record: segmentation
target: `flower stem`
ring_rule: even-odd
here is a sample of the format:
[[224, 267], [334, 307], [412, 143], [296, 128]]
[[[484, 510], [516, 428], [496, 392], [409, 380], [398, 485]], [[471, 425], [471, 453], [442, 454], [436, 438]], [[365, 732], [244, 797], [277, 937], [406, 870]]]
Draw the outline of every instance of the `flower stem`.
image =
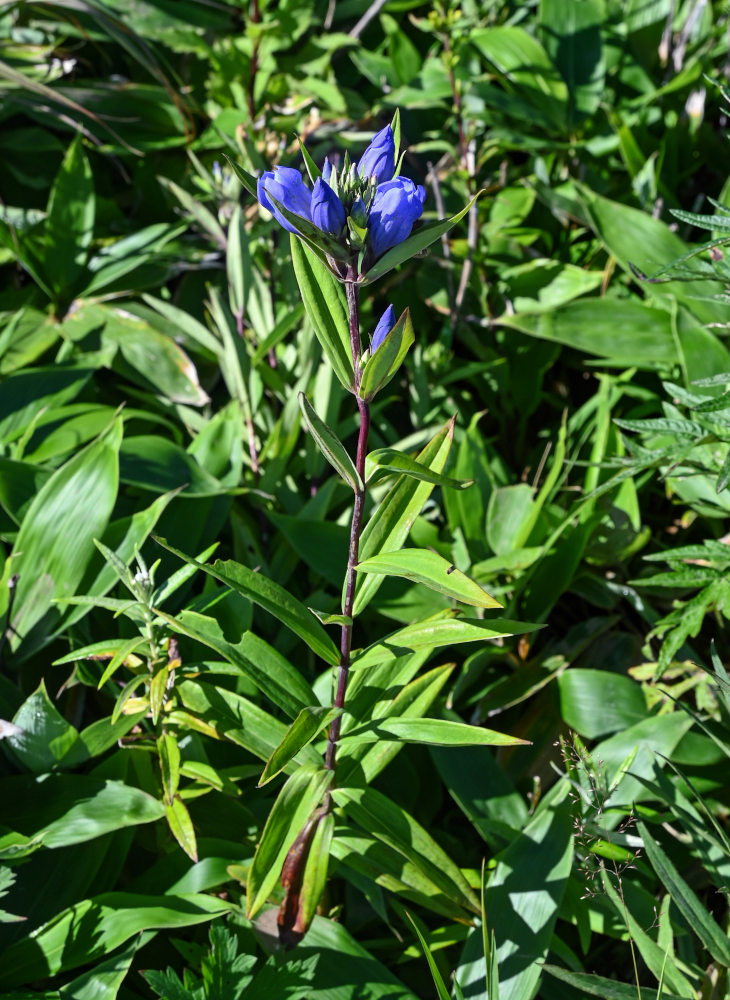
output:
[[[355, 390], [360, 419], [356, 459], [356, 467], [363, 485], [365, 477], [365, 461], [370, 421], [369, 404], [357, 395], [360, 383], [359, 363], [361, 354], [359, 318], [359, 289], [357, 284], [355, 268], [351, 265], [348, 269], [345, 285], [348, 307], [350, 339], [355, 377]], [[356, 490], [352, 517], [343, 614], [352, 620], [360, 538], [362, 527], [365, 496], [365, 486], [361, 489]], [[344, 708], [348, 680], [353, 627], [351, 623], [342, 625], [340, 647], [340, 659], [334, 703], [335, 708]], [[341, 729], [341, 715], [331, 722], [325, 756], [325, 766], [332, 771], [335, 767], [336, 749]]]

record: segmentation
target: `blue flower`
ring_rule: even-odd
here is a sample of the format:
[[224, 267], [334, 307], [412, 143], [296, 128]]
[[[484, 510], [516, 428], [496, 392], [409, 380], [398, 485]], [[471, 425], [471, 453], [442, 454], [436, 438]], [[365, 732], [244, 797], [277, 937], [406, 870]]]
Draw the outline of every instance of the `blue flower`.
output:
[[371, 176], [374, 176], [378, 184], [391, 180], [395, 169], [395, 146], [394, 137], [390, 124], [374, 136], [372, 141], [363, 154], [358, 164], [357, 171], [358, 175], [366, 180]]
[[311, 202], [312, 193], [305, 184], [299, 171], [293, 168], [277, 166], [274, 171], [267, 171], [259, 179], [257, 185], [257, 193], [260, 204], [273, 214], [282, 227], [290, 232], [297, 233], [296, 229], [269, 200], [268, 195], [280, 202], [287, 210], [312, 222]]
[[370, 246], [377, 257], [406, 239], [410, 234], [414, 223], [422, 215], [425, 198], [425, 188], [401, 176], [378, 185], [370, 208], [368, 224]]
[[340, 235], [346, 223], [346, 215], [345, 210], [339, 198], [324, 179], [318, 178], [315, 182], [311, 200], [311, 221], [324, 232], [336, 236]]
[[391, 303], [386, 309], [378, 323], [372, 336], [371, 345], [371, 352], [374, 353], [382, 343], [396, 322], [395, 312]]

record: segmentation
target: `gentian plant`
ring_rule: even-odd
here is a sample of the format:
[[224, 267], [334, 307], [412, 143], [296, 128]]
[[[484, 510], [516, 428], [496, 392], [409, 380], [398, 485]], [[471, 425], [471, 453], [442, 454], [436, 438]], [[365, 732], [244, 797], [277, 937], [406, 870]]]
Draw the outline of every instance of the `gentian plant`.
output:
[[[476, 583], [434, 551], [403, 547], [414, 518], [435, 485], [459, 489], [472, 485], [442, 475], [453, 435], [453, 420], [414, 458], [387, 447], [367, 455], [371, 399], [395, 376], [415, 338], [408, 308], [397, 319], [392, 304], [387, 307], [371, 335], [369, 346], [362, 345], [359, 310], [361, 290], [391, 269], [422, 252], [464, 216], [472, 203], [450, 218], [422, 225], [426, 190], [400, 173], [400, 121], [397, 112], [393, 122], [378, 132], [356, 163], [345, 154], [339, 167], [327, 160], [320, 170], [300, 143], [310, 184], [295, 167], [277, 166], [255, 179], [238, 165], [231, 164], [245, 187], [290, 235], [292, 260], [305, 309], [327, 359], [345, 388], [354, 395], [359, 412], [358, 435], [354, 459], [302, 392], [299, 398], [304, 422], [326, 459], [354, 492], [349, 547], [340, 614], [321, 619], [339, 628], [340, 640], [331, 707], [314, 706], [301, 712], [267, 763], [260, 783], [273, 779], [305, 747], [326, 731], [323, 768], [314, 770], [306, 763], [290, 776], [270, 814], [247, 879], [247, 910], [250, 917], [267, 901], [282, 862], [280, 880], [285, 892], [278, 919], [281, 939], [289, 947], [306, 932], [324, 890], [330, 853], [334, 850], [334, 809], [366, 810], [359, 820], [368, 825], [367, 806], [354, 778], [354, 766], [378, 734], [372, 719], [358, 720], [347, 712], [366, 675], [367, 652], [353, 659], [353, 624], [388, 574], [419, 581], [464, 604], [487, 610], [502, 606]], [[403, 740], [410, 726], [419, 741], [459, 745], [520, 743], [517, 739], [456, 722], [400, 718]], [[458, 622], [456, 609], [438, 622], [409, 626], [435, 646], [443, 643], [432, 630], [442, 630], [448, 643], [510, 635], [530, 628], [511, 621]], [[364, 527], [366, 492], [370, 482], [397, 475], [394, 486]], [[461, 879], [462, 904], [478, 914], [478, 901]], [[370, 807], [375, 792], [368, 788]]]

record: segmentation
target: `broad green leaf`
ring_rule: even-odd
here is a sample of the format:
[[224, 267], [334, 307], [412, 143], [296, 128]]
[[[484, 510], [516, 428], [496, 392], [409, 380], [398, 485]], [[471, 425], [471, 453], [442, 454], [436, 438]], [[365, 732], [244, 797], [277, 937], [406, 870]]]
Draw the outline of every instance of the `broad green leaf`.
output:
[[470, 35], [470, 41], [498, 71], [512, 93], [534, 109], [534, 115], [544, 127], [560, 133], [566, 128], [569, 91], [564, 81], [542, 45], [522, 27], [510, 26], [495, 26], [474, 31]]
[[[110, 523], [108, 527], [100, 537], [102, 542], [114, 551], [117, 558], [126, 566], [130, 563], [152, 531], [165, 510], [178, 491], [172, 491], [155, 499], [149, 507], [139, 510], [132, 515]], [[113, 567], [105, 561], [96, 576], [86, 589], [87, 596], [101, 598], [117, 583], [117, 575]], [[91, 605], [79, 605], [68, 612], [57, 632], [64, 631], [88, 613]]]
[[341, 286], [306, 244], [292, 233], [290, 243], [294, 269], [306, 312], [324, 352], [342, 385], [351, 391], [354, 387], [354, 373], [351, 350], [347, 308]]
[[13, 724], [21, 731], [8, 737], [5, 745], [22, 767], [36, 774], [48, 772], [60, 766], [79, 739], [79, 732], [64, 719], [50, 700], [43, 679], [37, 690], [27, 698], [13, 718]]
[[57, 301], [62, 300], [62, 308], [66, 307], [78, 289], [78, 280], [84, 268], [87, 254], [93, 234], [95, 207], [93, 180], [89, 163], [83, 149], [81, 137], [78, 133], [68, 149], [50, 192], [44, 229], [46, 277], [53, 288]]
[[19, 577], [12, 623], [14, 636], [10, 641], [17, 648], [28, 636], [32, 628], [38, 624], [36, 639], [40, 641], [51, 628], [46, 613], [51, 609], [53, 599], [72, 595], [81, 581], [94, 552], [93, 539], [103, 535], [116, 499], [118, 480], [118, 455], [122, 434], [121, 420], [117, 420], [101, 438], [75, 455], [43, 485], [28, 509], [15, 541], [13, 570]]
[[123, 950], [76, 978], [65, 986], [60, 987], [58, 992], [59, 1000], [115, 1000], [123, 981], [128, 973], [138, 947], [146, 941], [144, 933]]
[[335, 788], [332, 792], [333, 798], [346, 814], [363, 828], [399, 853], [423, 872], [448, 898], [469, 910], [479, 913], [478, 901], [458, 867], [446, 853], [411, 815], [386, 796], [372, 788]]
[[535, 624], [499, 619], [481, 621], [445, 616], [432, 619], [406, 627], [373, 644], [353, 657], [352, 668], [359, 670], [387, 660], [391, 660], [422, 648], [432, 649], [465, 642], [482, 641], [535, 631], [543, 626]]
[[583, 298], [546, 313], [533, 315], [523, 314], [511, 316], [503, 315], [498, 321], [501, 325], [537, 338], [560, 343], [584, 352], [642, 368], [669, 367], [679, 362], [676, 342], [672, 334], [670, 313], [633, 299]]
[[3, 822], [14, 830], [26, 835], [41, 836], [44, 848], [58, 848], [85, 842], [122, 828], [154, 821], [162, 817], [164, 811], [161, 803], [147, 793], [118, 781], [108, 781], [83, 775], [65, 775], [55, 774], [39, 779], [27, 776], [16, 776], [3, 779], [3, 790], [8, 799], [3, 815]]
[[561, 703], [561, 715], [566, 724], [584, 737], [592, 739], [627, 728], [645, 718], [647, 711], [646, 699], [641, 685], [629, 677], [607, 670], [571, 669], [560, 674], [558, 681]]
[[593, 114], [597, 109], [604, 94], [606, 68], [602, 52], [601, 27], [606, 17], [606, 8], [604, 0], [540, 0], [539, 12], [540, 34], [546, 50], [559, 70], [567, 86], [569, 101], [569, 116], [572, 122], [581, 116]]
[[[549, 949], [560, 904], [571, 869], [573, 850], [571, 809], [566, 794], [568, 787], [566, 782], [558, 801], [546, 802], [501, 856], [484, 894], [484, 907], [497, 943], [496, 957], [500, 971], [500, 1000], [520, 1000], [534, 996], [540, 976], [542, 963]], [[482, 997], [487, 969], [481, 928], [474, 928], [467, 939], [456, 974], [467, 998]]]
[[147, 896], [124, 892], [110, 892], [79, 902], [68, 908], [27, 937], [13, 944], [5, 951], [0, 972], [0, 987], [7, 989], [45, 978], [104, 957], [131, 938], [146, 930], [178, 929], [209, 921], [231, 910], [233, 905], [214, 896], [198, 894]]
[[268, 816], [249, 874], [247, 885], [247, 918], [251, 918], [264, 904], [280, 878], [283, 865], [289, 850], [314, 811], [319, 805], [333, 778], [333, 772], [310, 766], [302, 766], [291, 776], [281, 790]]
[[525, 745], [530, 742], [485, 728], [446, 720], [417, 718], [376, 718], [371, 722], [350, 731], [342, 738], [342, 743], [377, 742], [382, 739], [446, 747], [485, 746], [504, 746]]
[[[392, 487], [363, 530], [360, 540], [358, 558], [363, 561], [379, 553], [396, 551], [401, 547], [410, 532], [412, 525], [432, 491], [433, 483], [419, 482], [403, 475]], [[418, 462], [437, 474], [442, 472], [452, 444], [454, 419], [441, 429], [418, 455]], [[375, 575], [357, 577], [353, 615], [357, 616], [365, 609], [381, 585], [382, 578]]]
[[321, 452], [346, 483], [356, 492], [361, 492], [364, 488], [361, 478], [350, 456], [336, 435], [331, 429], [318, 415], [302, 391], [298, 397], [303, 416], [306, 424]]
[[309, 744], [342, 713], [342, 709], [315, 706], [302, 709], [288, 729], [284, 738], [268, 760], [258, 783], [259, 787], [265, 784], [281, 772], [284, 766], [302, 749]]
[[480, 190], [462, 210], [449, 218], [424, 225], [411, 234], [408, 238], [388, 251], [373, 264], [365, 274], [363, 284], [368, 284], [373, 282], [401, 263], [413, 257], [428, 247], [446, 233], [467, 214], [482, 193]]
[[163, 546], [184, 561], [224, 584], [270, 613], [297, 635], [319, 656], [331, 665], [339, 664], [339, 651], [314, 615], [300, 602], [278, 584], [259, 573], [233, 561], [218, 561], [211, 567], [196, 560], [158, 539]]
[[375, 352], [370, 354], [362, 371], [359, 395], [362, 399], [370, 400], [391, 380], [400, 367], [415, 338], [409, 309], [406, 309]]
[[689, 925], [716, 962], [726, 967], [730, 964], [730, 943], [728, 937], [678, 871], [673, 863], [651, 834], [644, 823], [639, 822], [636, 827], [642, 839], [647, 858], [653, 867], [663, 887], [669, 894]]
[[[213, 738], [225, 739], [242, 747], [263, 761], [267, 761], [285, 737], [287, 728], [283, 723], [241, 695], [202, 681], [177, 681], [176, 693], [187, 711], [180, 713], [179, 720], [174, 711], [171, 717], [187, 727], [199, 721], [198, 730]], [[313, 748], [305, 747], [301, 752], [299, 763], [319, 764], [320, 757]], [[284, 767], [287, 772], [294, 770], [297, 765], [293, 763]]]
[[338, 824], [337, 834], [332, 844], [332, 854], [359, 877], [354, 885], [362, 887], [370, 883], [396, 894], [450, 920], [463, 921], [466, 915], [461, 897], [457, 902], [431, 879], [418, 860], [410, 861], [403, 853], [379, 839], [373, 833], [342, 822]]
[[293, 717], [309, 703], [315, 700], [313, 692], [300, 673], [278, 652], [253, 633], [247, 631], [236, 645], [226, 641], [223, 630], [216, 620], [192, 611], [183, 611], [175, 617], [158, 610], [157, 614], [176, 632], [198, 641], [214, 650], [233, 665], [279, 708]]
[[478, 584], [433, 550], [406, 548], [396, 552], [385, 552], [358, 562], [356, 571], [360, 572], [402, 577], [424, 585], [460, 602], [483, 608], [502, 608], [501, 604], [491, 596]]
[[474, 480], [460, 480], [436, 473], [431, 469], [407, 455], [390, 448], [375, 449], [367, 455], [365, 467], [366, 471], [366, 482], [372, 483], [392, 475], [406, 475], [418, 480], [459, 490], [463, 490], [473, 485]]
[[[599, 1000], [657, 1000], [657, 986], [647, 987], [640, 987], [633, 983], [620, 983], [615, 980], [592, 974], [578, 973], [546, 963], [543, 967], [544, 971], [582, 993], [599, 998]], [[679, 997], [661, 991], [661, 1000], [692, 1000], [696, 994]]]

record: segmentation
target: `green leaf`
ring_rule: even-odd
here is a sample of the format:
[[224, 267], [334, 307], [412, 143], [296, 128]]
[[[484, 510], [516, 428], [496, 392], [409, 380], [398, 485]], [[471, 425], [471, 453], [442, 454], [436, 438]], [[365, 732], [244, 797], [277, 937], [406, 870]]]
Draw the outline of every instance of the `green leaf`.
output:
[[465, 642], [482, 641], [531, 632], [540, 629], [542, 625], [501, 619], [479, 621], [453, 617], [439, 616], [401, 629], [378, 641], [353, 657], [352, 668], [358, 670], [425, 648], [432, 649]]
[[287, 781], [281, 790], [270, 812], [251, 866], [247, 883], [247, 918], [251, 919], [263, 906], [280, 877], [286, 855], [306, 823], [320, 803], [333, 778], [333, 772], [307, 765], [299, 768]]
[[369, 357], [362, 371], [359, 395], [362, 399], [370, 400], [390, 381], [400, 367], [415, 338], [409, 309], [406, 308], [380, 345]]
[[375, 263], [365, 274], [363, 284], [368, 284], [373, 282], [401, 263], [411, 258], [425, 249], [447, 232], [466, 215], [483, 192], [479, 191], [462, 210], [449, 218], [424, 225], [411, 234], [406, 240], [389, 250], [381, 257]]
[[320, 254], [324, 254], [331, 258], [346, 263], [350, 261], [351, 253], [339, 240], [320, 229], [307, 219], [291, 211], [267, 191], [267, 197], [274, 207], [281, 213], [284, 218], [296, 228], [297, 235], [310, 250], [321, 260]]
[[635, 945], [649, 969], [659, 982], [663, 977], [671, 990], [689, 997], [693, 992], [693, 986], [682, 973], [674, 959], [669, 953], [650, 937], [622, 899], [614, 885], [608, 871], [602, 867], [600, 873], [605, 893], [610, 900], [620, 920], [625, 923]]
[[319, 706], [303, 708], [294, 721], [288, 729], [284, 738], [276, 748], [267, 762], [258, 784], [259, 788], [279, 774], [286, 764], [302, 749], [309, 744], [342, 713], [342, 709]]
[[629, 677], [606, 670], [571, 668], [558, 676], [561, 705], [561, 715], [567, 725], [584, 737], [591, 739], [625, 729], [642, 720], [647, 714], [646, 699], [641, 685]]
[[122, 434], [122, 422], [118, 419], [100, 439], [76, 454], [50, 477], [34, 498], [24, 518], [15, 543], [13, 569], [19, 577], [14, 608], [12, 645], [16, 648], [27, 639], [33, 626], [38, 626], [36, 637], [39, 641], [50, 629], [51, 622], [45, 617], [55, 599], [74, 594], [95, 551], [93, 540], [103, 535], [116, 499], [118, 480], [118, 455]]
[[21, 732], [8, 736], [5, 745], [15, 759], [25, 768], [36, 774], [48, 772], [60, 765], [79, 739], [79, 732], [62, 717], [50, 700], [46, 691], [45, 684], [42, 679], [38, 689], [28, 697], [13, 718], [13, 723]]
[[[542, 966], [545, 972], [583, 993], [600, 998], [600, 1000], [657, 1000], [657, 987], [638, 987], [635, 983], [629, 984], [620, 983], [615, 980], [591, 974], [577, 973], [547, 963]], [[678, 997], [661, 992], [661, 1000], [693, 1000], [693, 996]]]
[[386, 796], [372, 788], [335, 788], [332, 792], [333, 799], [343, 811], [364, 829], [391, 847], [422, 871], [449, 898], [470, 911], [479, 912], [478, 901], [458, 867], [446, 853], [411, 815]]
[[[196, 724], [198, 729], [210, 737], [229, 740], [264, 761], [268, 760], [285, 737], [287, 728], [283, 723], [241, 695], [202, 681], [177, 681], [175, 691], [186, 711], [172, 714], [172, 720], [188, 727]], [[311, 747], [304, 747], [299, 756], [299, 763], [319, 764], [320, 756]], [[294, 770], [297, 765], [293, 763], [284, 768], [288, 771]]]
[[339, 380], [346, 389], [354, 392], [354, 372], [351, 352], [348, 313], [341, 286], [308, 246], [295, 235], [291, 234], [291, 252], [295, 273], [306, 312], [323, 350]]
[[521, 314], [512, 316], [502, 315], [499, 320], [500, 325], [520, 331], [530, 336], [567, 345], [578, 350], [638, 367], [650, 369], [678, 364], [679, 358], [676, 342], [672, 335], [670, 313], [633, 299], [583, 298], [549, 312], [535, 315]]
[[651, 835], [646, 825], [640, 821], [637, 825], [637, 830], [642, 839], [647, 856], [665, 890], [669, 892], [674, 902], [694, 932], [715, 961], [726, 967], [730, 964], [730, 943], [727, 936], [677, 870], [672, 862], [658, 843]]
[[257, 184], [257, 179], [226, 154], [224, 153], [225, 158], [245, 189], [251, 195], [258, 201]]
[[432, 978], [438, 994], [438, 1000], [451, 1000], [450, 995], [437, 966], [430, 949], [414, 918], [409, 912], [407, 915], [412, 924], [421, 945], [423, 951], [428, 963]]
[[546, 50], [559, 70], [567, 86], [571, 121], [580, 116], [591, 115], [596, 111], [604, 94], [605, 78], [605, 64], [602, 51], [601, 27], [606, 17], [605, 0], [541, 0], [539, 9], [540, 33]]
[[194, 863], [198, 863], [198, 855], [196, 838], [191, 817], [185, 804], [179, 795], [175, 795], [171, 802], [164, 802], [164, 809], [169, 828], [178, 843]]
[[566, 126], [566, 115], [569, 92], [565, 83], [542, 45], [522, 27], [510, 26], [496, 26], [474, 31], [470, 35], [470, 41], [498, 71], [512, 93], [534, 109], [533, 118], [537, 118], [542, 126], [562, 133]]
[[319, 417], [303, 392], [300, 392], [298, 398], [305, 422], [309, 430], [323, 455], [349, 486], [356, 492], [361, 492], [364, 488], [362, 481], [358, 472], [348, 453], [331, 428]]
[[[557, 801], [544, 802], [542, 807], [502, 854], [484, 895], [484, 908], [491, 921], [497, 944], [496, 956], [500, 972], [500, 1000], [522, 1000], [535, 995], [543, 961], [549, 948], [560, 905], [570, 873], [573, 853], [571, 808], [566, 795], [569, 786], [565, 783]], [[467, 939], [456, 975], [467, 996], [472, 996], [483, 988], [487, 971], [487, 959], [484, 953], [482, 928], [474, 928]]]
[[[433, 483], [415, 481], [410, 477], [404, 476], [397, 480], [363, 530], [360, 540], [358, 558], [363, 561], [381, 553], [396, 551], [401, 547], [410, 532], [413, 522], [433, 490]], [[452, 444], [454, 419], [441, 429], [419, 454], [417, 460], [419, 464], [438, 474], [442, 472]], [[381, 585], [381, 577], [374, 575], [357, 577], [353, 616], [359, 615], [368, 605]]]
[[138, 947], [146, 942], [145, 935], [141, 935], [128, 946], [110, 958], [82, 974], [66, 985], [59, 988], [58, 994], [59, 1000], [115, 1000], [122, 984], [128, 973]]
[[526, 745], [530, 742], [485, 728], [446, 720], [417, 718], [377, 718], [363, 726], [349, 731], [342, 738], [343, 743], [365, 743], [378, 742], [382, 739], [394, 739], [401, 742], [422, 744], [445, 747]]
[[386, 552], [358, 562], [356, 571], [361, 572], [402, 577], [424, 585], [460, 602], [483, 608], [502, 608], [501, 604], [487, 593], [482, 587], [458, 569], [446, 559], [434, 551], [422, 549], [406, 548], [396, 552]]
[[176, 632], [198, 641], [214, 650], [235, 667], [265, 695], [276, 706], [292, 717], [308, 704], [315, 700], [312, 690], [300, 673], [283, 656], [252, 632], [247, 631], [236, 645], [226, 641], [223, 630], [216, 620], [193, 611], [184, 611], [174, 617], [158, 610], [157, 614]]
[[335, 816], [331, 812], [319, 817], [308, 853], [301, 886], [297, 924], [303, 931], [308, 929], [315, 915], [316, 909], [325, 891], [332, 842], [335, 824]]
[[259, 573], [233, 561], [217, 561], [212, 567], [201, 563], [169, 545], [163, 539], [157, 539], [161, 545], [184, 561], [224, 584], [269, 612], [303, 640], [315, 653], [331, 665], [339, 664], [339, 651], [316, 618], [305, 606], [278, 584]]
[[102, 958], [144, 930], [178, 929], [206, 922], [231, 910], [232, 904], [212, 896], [193, 894], [149, 896], [123, 892], [110, 892], [77, 903], [65, 910], [27, 937], [13, 944], [4, 952], [0, 978], [0, 987], [7, 989], [36, 981]]
[[463, 490], [474, 484], [474, 480], [460, 480], [439, 474], [409, 456], [391, 448], [375, 449], [367, 455], [365, 467], [367, 484], [374, 483], [389, 476], [403, 474], [418, 480], [459, 490]]
[[77, 133], [66, 154], [50, 191], [44, 230], [46, 276], [54, 291], [57, 301], [62, 299], [62, 307], [68, 306], [78, 288], [78, 280], [85, 266], [88, 249], [93, 235], [95, 208], [93, 181], [90, 166], [83, 149], [81, 138]]
[[86, 842], [122, 828], [155, 821], [163, 816], [163, 805], [147, 793], [118, 781], [109, 781], [78, 774], [69, 775], [55, 774], [39, 779], [27, 776], [17, 776], [3, 779], [3, 793], [8, 797], [3, 816], [3, 822], [19, 833], [41, 837], [44, 847], [53, 849]]

